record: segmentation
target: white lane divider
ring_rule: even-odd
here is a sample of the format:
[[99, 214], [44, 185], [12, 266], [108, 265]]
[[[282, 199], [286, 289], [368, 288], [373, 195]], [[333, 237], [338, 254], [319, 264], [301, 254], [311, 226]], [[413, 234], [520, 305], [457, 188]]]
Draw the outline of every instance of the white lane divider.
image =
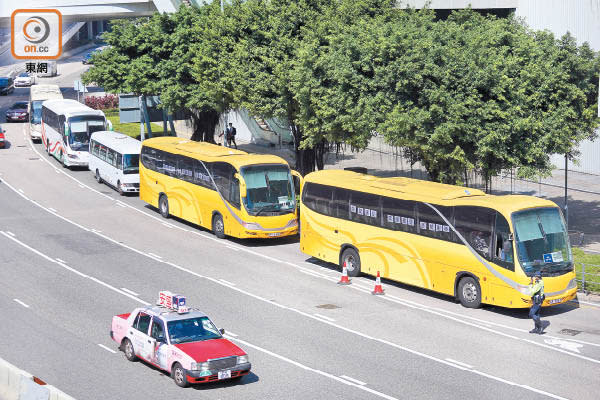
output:
[[331, 318], [327, 316], [322, 315], [317, 313], [314, 313], [313, 315], [322, 319], [324, 319], [331, 322], [335, 322], [335, 319]]
[[228, 335], [233, 337], [237, 337], [240, 336], [228, 330], [225, 333], [225, 335]]
[[356, 379], [348, 376], [346, 375], [340, 375], [340, 378], [350, 381], [354, 383], [363, 386], [361, 385], [366, 385], [366, 383]]
[[150, 252], [147, 254], [157, 259], [161, 260], [162, 258], [162, 257], [153, 253]]
[[219, 281], [226, 284], [227, 285], [231, 286], [235, 286], [235, 284], [224, 279], [219, 279]]
[[121, 287], [121, 290], [130, 294], [134, 296], [139, 296], [139, 294], [135, 292], [123, 287], [122, 289]]
[[456, 360], [454, 360], [450, 358], [446, 358], [445, 360], [455, 364], [460, 365], [466, 368], [472, 369], [474, 367], [470, 365]]
[[13, 233], [9, 231], [6, 231], [6, 233], [13, 237], [17, 236]]
[[56, 213], [58, 211], [54, 209], [55, 208], [48, 207], [49, 210]]
[[118, 353], [116, 351], [102, 344], [99, 344], [97, 345], [107, 351], [112, 353], [114, 354]]
[[45, 259], [50, 262], [58, 265], [67, 270], [76, 274], [80, 276], [91, 280], [116, 292], [132, 299], [142, 304], [147, 305], [151, 304], [140, 299], [113, 286], [94, 277], [85, 274], [63, 263], [58, 261], [39, 251], [19, 240], [10, 236], [3, 231], [0, 231], [0, 235], [1, 234], [6, 237], [25, 248]]
[[66, 261], [61, 260], [63, 259], [57, 258], [56, 257], [56, 261], [58, 261], [60, 263], [66, 264]]
[[117, 205], [121, 207], [126, 208], [127, 206], [125, 204], [118, 202], [116, 202]]
[[24, 302], [20, 300], [15, 298], [15, 299], [12, 300], [14, 301], [26, 308], [27, 308], [31, 307], [25, 303]]
[[359, 384], [324, 371], [310, 367], [299, 362], [278, 354], [271, 351], [238, 338], [224, 336], [229, 339], [240, 343], [244, 345], [269, 355], [280, 360], [296, 366], [302, 369], [307, 370], [349, 386], [351, 386], [370, 393], [379, 397], [390, 400], [397, 400], [399, 399], [367, 387], [363, 382]]
[[18, 191], [24, 194], [24, 191], [22, 189], [18, 189]]
[[162, 225], [170, 229], [173, 229], [173, 226], [169, 224], [163, 222]]

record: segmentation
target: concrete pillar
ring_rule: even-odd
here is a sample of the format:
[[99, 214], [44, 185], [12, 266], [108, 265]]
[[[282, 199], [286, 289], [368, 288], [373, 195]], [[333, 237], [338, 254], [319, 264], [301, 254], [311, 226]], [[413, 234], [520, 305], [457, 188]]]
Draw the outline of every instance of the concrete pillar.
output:
[[100, 21], [98, 21], [98, 34], [102, 33], [104, 30], [104, 21], [102, 20]]
[[93, 21], [89, 21], [87, 22], [88, 32], [88, 39], [91, 40], [92, 40], [94, 36], [93, 35]]

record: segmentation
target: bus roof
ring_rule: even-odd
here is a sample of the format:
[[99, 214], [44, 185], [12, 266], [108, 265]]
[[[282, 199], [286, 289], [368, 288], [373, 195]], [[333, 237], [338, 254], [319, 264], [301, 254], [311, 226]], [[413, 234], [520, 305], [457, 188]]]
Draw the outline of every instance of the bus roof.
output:
[[77, 100], [65, 99], [60, 100], [49, 100], [44, 102], [43, 106], [60, 115], [64, 115], [67, 117], [74, 115], [83, 114], [104, 116], [104, 113], [100, 110], [95, 110], [87, 106], [76, 101]]
[[157, 149], [166, 151], [170, 153], [183, 155], [209, 162], [221, 161], [229, 163], [238, 169], [248, 165], [259, 164], [288, 164], [284, 159], [278, 156], [266, 154], [250, 154], [246, 152], [225, 147], [205, 142], [198, 142], [175, 137], [160, 137], [148, 139], [143, 142], [143, 146], [150, 146]]
[[402, 177], [384, 178], [343, 170], [323, 170], [308, 174], [305, 178], [305, 182], [312, 182], [327, 185], [403, 199], [435, 203], [443, 206], [462, 205], [482, 206], [495, 209], [507, 215], [518, 210], [537, 207], [557, 207], [554, 202], [533, 196], [519, 195], [489, 195], [480, 190], [459, 186], [438, 183], [434, 182]]
[[30, 89], [30, 101], [43, 100], [59, 99], [63, 99], [63, 97], [59, 86], [52, 84], [42, 84], [38, 85], [32, 85]]
[[113, 131], [98, 131], [93, 133], [92, 134], [91, 139], [112, 149], [122, 154], [140, 154], [141, 147], [142, 145], [140, 141], [121, 133]]

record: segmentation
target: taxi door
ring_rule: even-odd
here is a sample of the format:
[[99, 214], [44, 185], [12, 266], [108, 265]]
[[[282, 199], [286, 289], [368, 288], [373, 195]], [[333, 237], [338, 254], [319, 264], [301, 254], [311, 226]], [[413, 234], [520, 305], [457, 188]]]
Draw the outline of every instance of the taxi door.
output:
[[148, 361], [151, 361], [149, 357], [148, 350], [148, 343], [151, 338], [148, 334], [149, 329], [151, 320], [151, 316], [141, 311], [136, 317], [132, 326], [129, 330], [129, 333], [136, 355]]
[[152, 324], [150, 330], [150, 339], [148, 342], [148, 349], [147, 351], [151, 353], [151, 357], [150, 361], [162, 369], [167, 369], [167, 349], [168, 347], [166, 337], [164, 324], [162, 320], [156, 317], [153, 317]]

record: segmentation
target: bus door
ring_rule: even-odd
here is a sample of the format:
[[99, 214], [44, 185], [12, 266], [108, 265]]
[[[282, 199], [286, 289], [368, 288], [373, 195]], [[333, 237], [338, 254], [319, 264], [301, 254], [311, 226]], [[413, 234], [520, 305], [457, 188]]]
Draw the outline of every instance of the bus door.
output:
[[292, 177], [294, 185], [294, 189], [296, 198], [296, 214], [299, 221], [300, 215], [300, 198], [303, 185], [303, 178], [301, 174], [297, 171], [293, 170], [290, 170]]

